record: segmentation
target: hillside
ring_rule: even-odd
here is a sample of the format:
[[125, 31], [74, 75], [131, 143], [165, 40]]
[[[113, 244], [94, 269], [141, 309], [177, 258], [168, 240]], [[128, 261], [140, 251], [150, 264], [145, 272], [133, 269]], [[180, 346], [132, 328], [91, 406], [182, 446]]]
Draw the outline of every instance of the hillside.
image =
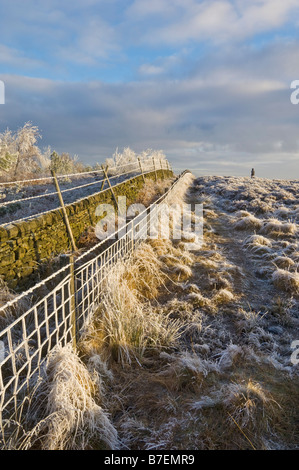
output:
[[78, 350], [75, 354], [68, 346], [52, 352], [46, 377], [40, 390], [32, 399], [31, 428], [25, 438], [25, 447], [48, 449], [195, 449], [298, 449], [298, 366], [291, 361], [292, 343], [298, 339], [299, 308], [298, 257], [298, 183], [257, 179], [215, 177], [195, 178], [188, 175], [180, 186], [174, 202], [204, 204], [204, 230], [203, 245], [189, 232], [179, 241], [172, 241], [162, 238], [144, 241], [127, 261], [119, 261], [109, 272], [101, 296], [99, 308], [78, 344]]

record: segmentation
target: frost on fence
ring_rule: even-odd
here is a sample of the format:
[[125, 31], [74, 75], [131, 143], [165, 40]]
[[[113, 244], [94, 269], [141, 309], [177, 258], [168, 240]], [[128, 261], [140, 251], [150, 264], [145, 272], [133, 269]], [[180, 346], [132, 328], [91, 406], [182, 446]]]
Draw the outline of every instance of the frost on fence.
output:
[[2, 341], [0, 341], [0, 363], [4, 360], [5, 356], [5, 349], [4, 342]]
[[[58, 345], [66, 345], [79, 338], [95, 312], [101, 299], [101, 288], [109, 270], [118, 260], [123, 259], [130, 255], [148, 234], [152, 217], [154, 222], [158, 219], [163, 207], [162, 202], [166, 200], [170, 203], [169, 195], [178, 189], [184, 175], [182, 174], [172, 185], [153, 205], [153, 210], [149, 217], [147, 212], [149, 208], [127, 223], [124, 229], [120, 230], [117, 240], [101, 251], [104, 246], [102, 240], [89, 250], [77, 257], [75, 265], [68, 264], [37, 284], [32, 288], [0, 307], [1, 312], [6, 312], [10, 308], [17, 309], [24, 299], [35, 294], [35, 300], [28, 305], [24, 302], [25, 310], [0, 333], [0, 448], [1, 446], [1, 433], [4, 438], [10, 434], [13, 424], [20, 422], [24, 415], [26, 398], [30, 389], [38, 384], [38, 380], [42, 377], [49, 353]], [[47, 283], [47, 295], [39, 299], [38, 293], [40, 288], [44, 288]]]
[[5, 104], [5, 87], [4, 82], [0, 80], [0, 104]]

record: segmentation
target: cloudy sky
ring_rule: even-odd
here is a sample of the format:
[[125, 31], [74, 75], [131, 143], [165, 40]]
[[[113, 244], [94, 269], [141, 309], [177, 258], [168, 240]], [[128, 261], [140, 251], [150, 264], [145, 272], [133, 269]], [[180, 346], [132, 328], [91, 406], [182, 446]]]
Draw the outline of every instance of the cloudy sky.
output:
[[77, 154], [82, 161], [92, 164], [111, 156], [115, 150], [129, 146], [137, 152], [150, 148], [163, 150], [177, 171], [188, 168], [199, 174], [248, 175], [254, 166], [257, 175], [272, 178], [299, 178], [299, 106], [291, 103], [291, 82], [299, 79], [299, 0], [63, 0], [10, 0], [0, 0], [0, 79], [5, 83], [5, 104], [0, 105], [0, 132], [9, 127], [13, 131], [28, 121], [38, 126], [43, 137], [39, 146]]

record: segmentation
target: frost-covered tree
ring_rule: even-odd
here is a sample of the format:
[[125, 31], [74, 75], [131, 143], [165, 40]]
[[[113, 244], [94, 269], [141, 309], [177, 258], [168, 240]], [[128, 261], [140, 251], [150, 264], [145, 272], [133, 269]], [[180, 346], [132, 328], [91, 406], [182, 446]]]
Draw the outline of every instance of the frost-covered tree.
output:
[[51, 162], [51, 158], [52, 150], [50, 146], [48, 146], [44, 148], [42, 154], [41, 152], [37, 159], [40, 167], [40, 172], [43, 173], [48, 173], [49, 171], [50, 166]]
[[37, 126], [33, 126], [31, 122], [26, 122], [22, 128], [20, 128], [14, 133], [8, 129], [0, 135], [0, 174], [6, 174], [7, 176], [15, 178], [19, 176], [37, 171], [39, 167], [38, 163], [38, 159], [41, 154], [40, 150], [36, 144], [38, 139], [41, 138], [38, 127]]
[[39, 148], [35, 145], [38, 138], [41, 138], [38, 127], [37, 126], [33, 126], [31, 122], [27, 122], [23, 127], [18, 130], [15, 139], [17, 159], [14, 171], [14, 176], [16, 176], [22, 169], [33, 170], [37, 168], [37, 158], [40, 153]]
[[0, 135], [0, 174], [2, 173], [9, 174], [16, 165], [17, 156], [14, 152], [13, 143], [13, 135], [11, 131], [7, 129], [7, 130]]
[[73, 172], [79, 172], [84, 171], [84, 165], [77, 161], [78, 157], [76, 155], [72, 158], [68, 153], [64, 152], [59, 154], [55, 151], [53, 151], [50, 157], [50, 170], [54, 171], [58, 174], [69, 174]]
[[121, 170], [125, 172], [129, 171], [135, 168], [139, 158], [142, 162], [143, 170], [146, 170], [152, 167], [153, 159], [154, 158], [157, 165], [159, 165], [159, 162], [165, 160], [166, 157], [162, 150], [156, 150], [148, 149], [143, 151], [139, 154], [135, 153], [130, 147], [125, 147], [122, 152], [118, 152], [118, 147], [112, 157], [106, 159], [106, 165], [112, 168], [116, 168], [116, 171]]

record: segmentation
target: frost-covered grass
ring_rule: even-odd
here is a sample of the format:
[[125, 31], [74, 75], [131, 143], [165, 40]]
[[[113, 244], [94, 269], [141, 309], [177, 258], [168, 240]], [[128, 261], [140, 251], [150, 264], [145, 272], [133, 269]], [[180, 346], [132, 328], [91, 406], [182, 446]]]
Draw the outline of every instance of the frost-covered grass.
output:
[[[173, 243], [153, 239], [150, 244], [161, 263], [161, 270], [171, 279], [155, 293], [158, 304], [150, 300], [159, 313], [170, 319], [180, 321], [184, 326], [174, 348], [145, 350], [139, 366], [120, 371], [114, 390], [115, 396], [111, 404], [111, 412], [124, 447], [154, 449], [282, 449], [298, 447], [299, 439], [296, 423], [298, 394], [298, 371], [290, 362], [290, 345], [296, 334], [298, 301], [274, 286], [272, 274], [282, 266], [294, 269], [293, 261], [298, 264], [298, 246], [293, 224], [297, 224], [297, 219], [287, 220], [285, 211], [276, 212], [274, 217], [283, 222], [265, 233], [259, 232], [265, 224], [268, 210], [279, 196], [276, 182], [276, 196], [266, 200], [262, 184], [259, 190], [263, 198], [259, 209], [256, 191], [249, 191], [250, 180], [244, 187], [240, 198], [255, 197], [251, 207], [236, 205], [234, 214], [231, 198], [223, 199], [224, 187], [218, 197], [216, 182], [222, 183], [222, 179], [202, 178], [192, 184], [185, 201], [204, 202], [205, 223], [204, 228], [204, 244], [190, 250], [191, 241]], [[248, 217], [252, 223], [246, 224], [245, 230], [235, 230], [233, 224]], [[184, 265], [188, 275], [180, 279], [178, 265]], [[253, 272], [265, 268], [262, 278]], [[225, 188], [231, 196], [230, 187], [226, 180]], [[283, 196], [291, 200], [294, 193], [289, 196], [283, 192]], [[286, 237], [276, 236], [278, 231]], [[268, 215], [272, 220], [274, 212]]]
[[[265, 276], [272, 280], [276, 288], [295, 295], [298, 293], [298, 280], [299, 216], [298, 203], [299, 181], [270, 180], [258, 178], [208, 177], [197, 181], [198, 190], [203, 189], [205, 196], [214, 201], [218, 208], [228, 214], [228, 219], [234, 228], [241, 233], [235, 235], [240, 238], [248, 255], [254, 260], [257, 269], [261, 276]], [[243, 240], [241, 232], [244, 233]]]
[[[162, 230], [159, 238], [146, 241], [139, 247], [131, 258], [118, 264], [109, 272], [94, 321], [90, 323], [79, 344], [79, 354], [91, 381], [95, 379], [92, 372], [96, 368], [98, 380], [94, 390], [98, 393], [98, 434], [103, 442], [113, 448], [157, 450], [230, 449], [299, 449], [298, 418], [299, 382], [298, 367], [291, 363], [291, 344], [297, 337], [299, 320], [297, 274], [299, 260], [297, 183], [220, 177], [194, 179], [190, 177], [181, 187], [176, 203], [203, 202], [205, 211], [203, 244], [194, 241], [188, 232], [182, 241], [165, 239], [166, 229]], [[89, 410], [75, 440], [57, 440], [45, 431], [39, 438], [45, 447], [73, 446], [77, 448], [94, 448]], [[66, 417], [58, 402], [57, 431]], [[70, 370], [74, 391], [77, 386], [72, 379], [79, 376], [67, 361], [65, 367]], [[235, 226], [245, 219], [258, 222]]]
[[172, 180], [170, 179], [161, 180], [155, 181], [151, 179], [147, 179], [143, 187], [139, 192], [136, 199], [135, 203], [140, 203], [147, 207], [148, 206], [161, 196], [163, 195], [170, 185]]
[[184, 323], [169, 318], [169, 315], [162, 315], [148, 302], [144, 300], [157, 297], [159, 288], [165, 284], [165, 277], [163, 273], [161, 264], [153, 249], [145, 244], [139, 247], [133, 257], [125, 263], [119, 262], [109, 271], [101, 297], [101, 302], [97, 314], [98, 320], [98, 333], [103, 339], [103, 349], [108, 359], [112, 358], [123, 365], [132, 363], [134, 359], [140, 362], [146, 351], [153, 348], [157, 349], [170, 347], [175, 345]]
[[[46, 397], [44, 408], [45, 418], [44, 422], [45, 434], [40, 440], [41, 449], [54, 450], [83, 449], [92, 444], [93, 448], [105, 449], [118, 448], [117, 432], [100, 405], [101, 399], [101, 382], [99, 378], [99, 373], [94, 367], [89, 371], [69, 346], [62, 348], [58, 348], [52, 353], [48, 366], [46, 382], [43, 386], [43, 393]], [[39, 431], [42, 435], [41, 425]]]
[[275, 270], [272, 276], [275, 287], [276, 286], [280, 289], [281, 289], [294, 294], [298, 294], [299, 292], [299, 273], [297, 272], [291, 272], [287, 270], [278, 268], [279, 269]]

